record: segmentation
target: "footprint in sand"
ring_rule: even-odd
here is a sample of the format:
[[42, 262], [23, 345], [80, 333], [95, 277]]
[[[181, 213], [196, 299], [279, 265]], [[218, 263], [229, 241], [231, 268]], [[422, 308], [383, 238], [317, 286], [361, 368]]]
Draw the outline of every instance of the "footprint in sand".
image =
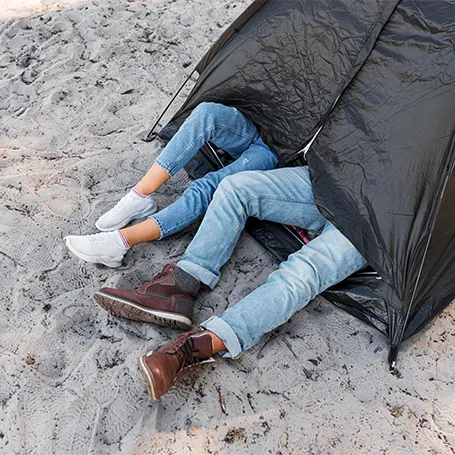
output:
[[432, 403], [433, 411], [433, 419], [438, 428], [445, 433], [451, 434], [455, 434], [455, 386], [452, 384], [448, 384], [439, 383]]

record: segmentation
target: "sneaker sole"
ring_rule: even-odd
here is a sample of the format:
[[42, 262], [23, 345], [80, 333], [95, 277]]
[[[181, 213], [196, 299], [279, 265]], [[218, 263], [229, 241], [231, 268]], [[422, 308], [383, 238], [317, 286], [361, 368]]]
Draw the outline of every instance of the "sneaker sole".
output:
[[138, 359], [139, 368], [141, 372], [146, 383], [148, 392], [151, 399], [155, 401], [159, 399], [160, 397], [158, 396], [152, 374], [151, 374], [149, 369], [145, 362], [146, 356], [143, 356]]
[[84, 261], [90, 263], [97, 264], [101, 264], [111, 268], [117, 268], [122, 265], [122, 261], [109, 260], [103, 257], [97, 256], [92, 256], [86, 255], [75, 249], [71, 243], [66, 239], [65, 242], [67, 247], [75, 256]]
[[139, 305], [124, 299], [101, 292], [96, 292], [94, 295], [95, 302], [112, 315], [117, 316], [136, 321], [152, 323], [165, 327], [178, 328], [185, 330], [189, 330], [192, 326], [192, 321], [188, 317], [178, 314], [145, 308]]
[[144, 218], [154, 214], [158, 211], [156, 206], [152, 209], [147, 209], [146, 211], [132, 215], [116, 225], [108, 227], [109, 228], [99, 228], [98, 221], [94, 224], [98, 230], [102, 232], [108, 232], [123, 228], [124, 227], [128, 225], [131, 221], [138, 219]]

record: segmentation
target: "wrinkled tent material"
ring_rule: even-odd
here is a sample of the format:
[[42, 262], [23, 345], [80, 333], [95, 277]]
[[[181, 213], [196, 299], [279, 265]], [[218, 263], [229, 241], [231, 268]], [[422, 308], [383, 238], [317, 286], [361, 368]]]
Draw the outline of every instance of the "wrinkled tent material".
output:
[[[364, 256], [377, 274], [356, 275], [323, 293], [328, 299], [386, 334], [391, 342], [390, 363], [394, 363], [401, 342], [419, 330], [442, 311], [455, 297], [455, 115], [455, 0], [436, 1], [432, 0], [344, 0], [261, 0], [253, 3], [218, 40], [198, 65], [199, 78], [188, 99], [160, 135], [165, 141], [171, 137], [196, 105], [204, 101], [220, 102], [237, 108], [256, 123], [265, 141], [279, 156], [281, 165], [291, 165], [323, 124], [322, 129], [306, 156], [311, 173], [316, 200], [322, 213], [343, 232]], [[201, 160], [216, 166], [206, 149]], [[295, 244], [283, 242], [288, 254], [295, 250]], [[264, 242], [273, 251], [266, 234]], [[262, 227], [255, 228], [260, 238]], [[285, 236], [277, 233], [275, 240]]]

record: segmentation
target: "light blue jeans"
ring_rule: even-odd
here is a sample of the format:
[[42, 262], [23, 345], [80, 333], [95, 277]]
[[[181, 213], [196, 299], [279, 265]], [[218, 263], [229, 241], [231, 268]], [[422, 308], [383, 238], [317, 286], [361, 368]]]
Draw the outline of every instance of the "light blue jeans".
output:
[[366, 266], [366, 262], [348, 239], [321, 215], [315, 203], [308, 167], [298, 167], [271, 170], [242, 172], [224, 179], [216, 191], [199, 230], [180, 261], [177, 265], [210, 287], [214, 288], [220, 277], [220, 269], [230, 257], [249, 216], [285, 224], [298, 226], [320, 235], [294, 254], [270, 275], [266, 283], [219, 316], [215, 316], [202, 323], [202, 327], [215, 333], [225, 343], [228, 352], [224, 355], [235, 358], [259, 342], [263, 335], [281, 325], [323, 291]]
[[160, 238], [164, 238], [188, 226], [203, 216], [207, 209], [217, 187], [225, 177], [242, 171], [255, 170], [267, 170], [276, 168], [278, 160], [276, 156], [263, 142], [254, 124], [235, 108], [216, 103], [201, 103], [193, 111], [157, 158], [155, 162], [172, 176], [187, 164], [204, 144], [209, 141], [230, 154], [236, 161], [218, 171], [209, 173], [203, 177], [194, 181], [177, 201], [151, 217], [155, 220], [160, 230]]

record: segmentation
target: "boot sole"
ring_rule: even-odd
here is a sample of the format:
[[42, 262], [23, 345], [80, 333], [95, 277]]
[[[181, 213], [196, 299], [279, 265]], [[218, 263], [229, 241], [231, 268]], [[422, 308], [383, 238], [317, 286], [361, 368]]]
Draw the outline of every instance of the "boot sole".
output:
[[151, 399], [155, 401], [159, 399], [160, 398], [157, 394], [153, 377], [148, 368], [145, 362], [145, 360], [146, 356], [143, 356], [138, 359], [139, 368], [141, 372], [146, 383], [149, 395]]
[[153, 209], [148, 209], [140, 213], [137, 213], [125, 219], [120, 223], [116, 224], [118, 225], [113, 225], [106, 228], [100, 228], [98, 224], [98, 220], [95, 224], [95, 226], [99, 231], [104, 232], [108, 232], [123, 228], [124, 227], [128, 225], [131, 221], [148, 217], [156, 213], [157, 212], [157, 208], [156, 205]]
[[112, 315], [117, 316], [136, 321], [152, 323], [165, 327], [178, 328], [185, 330], [189, 330], [192, 326], [192, 321], [188, 317], [178, 314], [163, 311], [148, 309], [127, 300], [123, 299], [101, 292], [96, 292], [94, 295], [95, 302]]

